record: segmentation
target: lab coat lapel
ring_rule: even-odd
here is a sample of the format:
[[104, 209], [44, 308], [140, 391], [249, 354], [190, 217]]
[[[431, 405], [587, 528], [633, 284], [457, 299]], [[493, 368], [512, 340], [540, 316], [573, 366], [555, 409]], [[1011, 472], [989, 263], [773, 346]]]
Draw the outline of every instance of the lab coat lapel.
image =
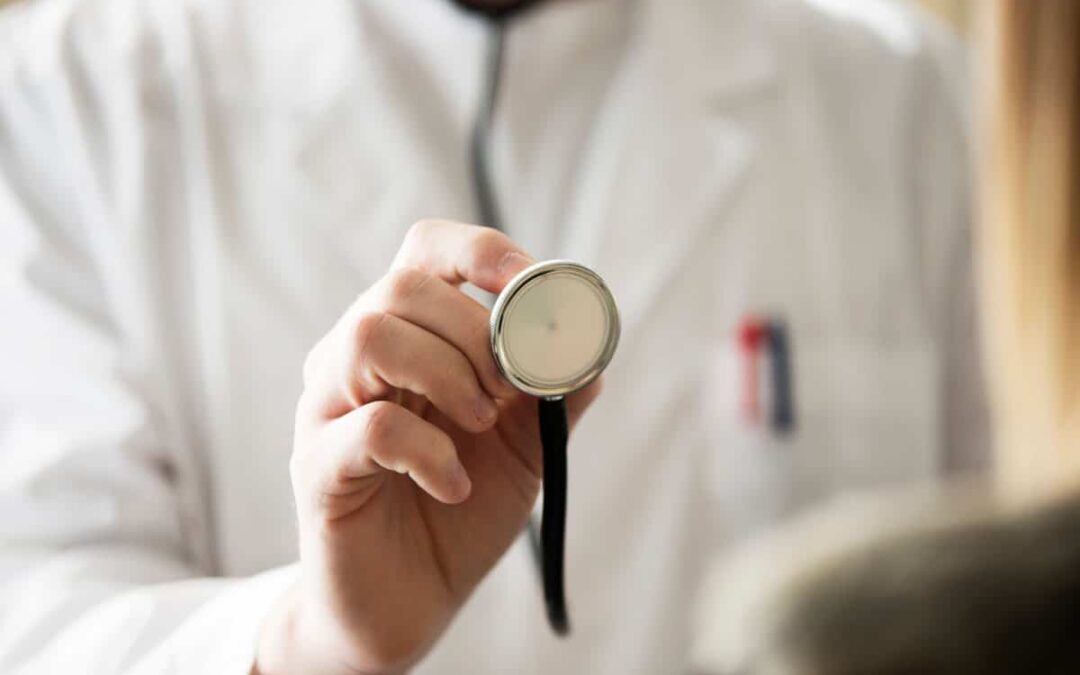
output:
[[[737, 110], [769, 93], [775, 70], [769, 45], [748, 40], [763, 33], [747, 23], [758, 20], [752, 2], [717, 3], [701, 16], [687, 7], [676, 9], [661, 3], [643, 3], [641, 42], [632, 50], [617, 82], [604, 119], [586, 153], [590, 168], [564, 249], [570, 257], [590, 263], [606, 277], [618, 299], [624, 327], [628, 334], [648, 313], [707, 229], [721, 226], [751, 168], [756, 148], [752, 130], [738, 120]], [[720, 35], [707, 33], [719, 26], [725, 27]], [[687, 63], [701, 64], [700, 68], [686, 70]]]

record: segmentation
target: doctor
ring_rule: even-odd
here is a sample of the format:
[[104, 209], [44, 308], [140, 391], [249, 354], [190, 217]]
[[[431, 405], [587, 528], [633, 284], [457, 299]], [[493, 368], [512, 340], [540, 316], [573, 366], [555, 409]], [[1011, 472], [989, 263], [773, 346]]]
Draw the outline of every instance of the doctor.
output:
[[[924, 478], [977, 461], [982, 415], [971, 329], [965, 121], [956, 51], [946, 38], [903, 10], [876, 0], [582, 0], [540, 3], [507, 21], [488, 158], [506, 234], [457, 223], [480, 221], [466, 158], [496, 43], [487, 21], [445, 0], [228, 0], [45, 0], [15, 5], [0, 18], [0, 578], [0, 672], [305, 673], [415, 671], [435, 673], [679, 673], [686, 667], [691, 601], [707, 558], [749, 533], [842, 489]], [[604, 275], [623, 308], [623, 340], [599, 395], [577, 425], [571, 443], [567, 582], [575, 633], [562, 642], [549, 632], [528, 547], [517, 536], [538, 489], [535, 436], [484, 348], [485, 310], [454, 287], [462, 280], [495, 292], [532, 257], [581, 259]], [[746, 411], [749, 363], [739, 338], [750, 314], [784, 322], [789, 345], [794, 428], [780, 429]], [[577, 418], [597, 392], [589, 390], [572, 403]]]

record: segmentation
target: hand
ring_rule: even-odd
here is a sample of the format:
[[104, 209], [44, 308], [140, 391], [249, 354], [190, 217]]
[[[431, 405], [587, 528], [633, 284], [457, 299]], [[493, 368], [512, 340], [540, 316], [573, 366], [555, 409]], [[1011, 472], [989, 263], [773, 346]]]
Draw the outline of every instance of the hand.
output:
[[[311, 352], [304, 366], [304, 390], [297, 407], [291, 473], [300, 527], [301, 581], [264, 625], [257, 665], [261, 673], [398, 673], [417, 661], [434, 643], [471, 592], [525, 527], [540, 487], [542, 460], [534, 399], [518, 392], [499, 375], [489, 345], [489, 311], [457, 288], [465, 281], [495, 294], [532, 261], [504, 235], [491, 229], [440, 221], [424, 221], [411, 228], [388, 274], [362, 294]], [[572, 424], [599, 389], [595, 384], [567, 399]]]

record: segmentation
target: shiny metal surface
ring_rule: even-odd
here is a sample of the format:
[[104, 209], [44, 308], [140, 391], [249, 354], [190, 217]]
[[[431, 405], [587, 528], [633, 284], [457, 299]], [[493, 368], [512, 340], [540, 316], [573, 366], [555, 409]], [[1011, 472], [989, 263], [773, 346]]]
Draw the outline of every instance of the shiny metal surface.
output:
[[[617, 304], [612, 294], [600, 276], [584, 265], [567, 260], [552, 260], [535, 264], [515, 276], [498, 296], [491, 313], [490, 326], [491, 347], [500, 371], [518, 389], [535, 396], [547, 398], [558, 398], [583, 388], [598, 377], [610, 362], [616, 350], [620, 334], [620, 325]], [[580, 369], [565, 378], [544, 378], [531, 374], [516, 361], [512, 343], [508, 336], [516, 324], [534, 317], [521, 317], [521, 299], [542, 283], [573, 280], [593, 291], [600, 303], [605, 328], [599, 342], [595, 346], [596, 354]]]

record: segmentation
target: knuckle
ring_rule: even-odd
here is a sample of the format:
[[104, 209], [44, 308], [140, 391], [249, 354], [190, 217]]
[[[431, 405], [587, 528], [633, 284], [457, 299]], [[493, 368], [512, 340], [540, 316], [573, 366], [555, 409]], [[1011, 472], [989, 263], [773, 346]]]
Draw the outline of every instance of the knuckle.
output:
[[504, 253], [512, 247], [509, 237], [503, 233], [489, 228], [485, 228], [477, 233], [473, 242], [472, 253], [477, 264], [496, 264]]
[[354, 356], [358, 362], [382, 329], [387, 316], [379, 312], [364, 313], [357, 318], [353, 326], [353, 336], [352, 345], [354, 352]]
[[444, 474], [448, 474], [454, 470], [459, 462], [455, 448], [452, 442], [448, 438], [444, 437], [434, 444], [435, 452], [433, 453], [433, 460], [437, 465], [440, 472]]
[[451, 347], [445, 347], [432, 363], [435, 376], [440, 385], [452, 387], [458, 383], [467, 383], [475, 378], [472, 367], [467, 357], [458, 349]]
[[405, 237], [405, 241], [412, 243], [424, 238], [430, 232], [437, 227], [438, 220], [428, 218], [418, 220], [411, 225], [408, 230]]
[[366, 413], [361, 436], [364, 440], [364, 445], [370, 449], [374, 449], [386, 447], [388, 441], [393, 433], [396, 415], [393, 404], [386, 401], [378, 401], [367, 404], [365, 408]]
[[385, 279], [385, 300], [390, 305], [400, 305], [416, 295], [429, 279], [428, 275], [419, 269], [411, 267], [406, 267], [391, 272]]
[[456, 350], [447, 350], [446, 355], [440, 359], [440, 363], [431, 369], [429, 377], [430, 386], [436, 389], [445, 397], [453, 397], [455, 402], [465, 406], [481, 394], [481, 389], [476, 373], [468, 359], [460, 352]]
[[415, 453], [412, 460], [413, 470], [423, 475], [437, 479], [447, 475], [456, 463], [455, 451], [452, 445], [444, 438], [433, 440], [424, 452]]
[[332, 497], [340, 494], [340, 486], [345, 486], [350, 482], [351, 478], [349, 464], [344, 461], [339, 461], [332, 466], [325, 479], [325, 484], [324, 488], [321, 492]]

